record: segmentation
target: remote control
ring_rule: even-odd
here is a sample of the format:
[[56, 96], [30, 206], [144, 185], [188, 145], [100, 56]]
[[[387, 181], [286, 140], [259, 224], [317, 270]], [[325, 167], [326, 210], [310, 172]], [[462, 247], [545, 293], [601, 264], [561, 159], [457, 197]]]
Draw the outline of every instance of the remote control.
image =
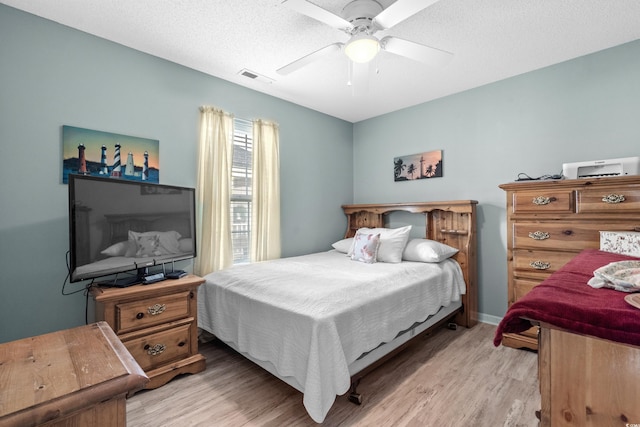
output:
[[146, 275], [143, 281], [143, 284], [148, 284], [155, 283], [161, 281], [165, 279], [165, 277], [163, 273], [158, 273], [156, 274]]

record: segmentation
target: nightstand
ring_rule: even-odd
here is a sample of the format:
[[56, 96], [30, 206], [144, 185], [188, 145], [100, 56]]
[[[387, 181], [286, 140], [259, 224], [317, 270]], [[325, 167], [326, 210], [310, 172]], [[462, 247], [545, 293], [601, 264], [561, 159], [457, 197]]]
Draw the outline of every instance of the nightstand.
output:
[[198, 351], [197, 328], [197, 288], [204, 280], [197, 276], [189, 275], [176, 280], [167, 280], [147, 285], [136, 285], [124, 288], [92, 288], [92, 294], [96, 302], [96, 318], [107, 322], [150, 379], [145, 388], [150, 389], [160, 387], [179, 374], [201, 372], [206, 368], [205, 359]]

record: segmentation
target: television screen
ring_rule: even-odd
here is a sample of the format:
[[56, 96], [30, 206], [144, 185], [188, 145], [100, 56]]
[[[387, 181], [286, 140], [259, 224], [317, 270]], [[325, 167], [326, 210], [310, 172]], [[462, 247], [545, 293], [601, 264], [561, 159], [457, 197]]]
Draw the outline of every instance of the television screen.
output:
[[69, 179], [70, 274], [70, 281], [74, 282], [127, 272], [127, 274], [117, 275], [112, 282], [114, 286], [126, 286], [142, 281], [149, 267], [196, 257], [195, 230], [195, 190], [191, 188], [165, 185], [122, 179], [70, 174]]

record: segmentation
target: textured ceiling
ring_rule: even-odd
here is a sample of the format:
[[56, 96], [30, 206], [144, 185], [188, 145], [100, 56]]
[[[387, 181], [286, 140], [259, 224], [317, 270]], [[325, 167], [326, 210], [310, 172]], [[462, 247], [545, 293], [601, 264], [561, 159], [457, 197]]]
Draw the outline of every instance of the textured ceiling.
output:
[[[391, 35], [455, 53], [453, 59], [445, 68], [434, 68], [384, 51], [368, 66], [356, 66], [351, 86], [347, 85], [349, 70], [347, 57], [339, 51], [286, 76], [276, 74], [277, 69], [305, 55], [335, 42], [346, 42], [347, 34], [299, 13], [276, 0], [1, 0], [2, 3], [132, 48], [310, 108], [351, 122], [355, 122], [459, 92], [635, 40], [640, 39], [640, 0], [441, 0], [376, 36]], [[349, 0], [312, 0], [316, 4], [336, 14], [340, 13]], [[243, 68], [266, 78], [252, 80], [239, 74]], [[386, 9], [394, 0], [378, 0]]]

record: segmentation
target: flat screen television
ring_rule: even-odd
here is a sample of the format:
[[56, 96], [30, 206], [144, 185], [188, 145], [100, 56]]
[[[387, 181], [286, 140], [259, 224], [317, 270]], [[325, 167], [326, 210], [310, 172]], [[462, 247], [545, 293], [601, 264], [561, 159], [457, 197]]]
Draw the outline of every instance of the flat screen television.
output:
[[68, 182], [69, 207], [70, 265], [70, 281], [75, 282], [88, 279], [107, 278], [99, 285], [123, 287], [142, 282], [149, 273], [149, 268], [155, 266], [167, 267], [171, 272], [175, 262], [196, 257], [195, 220], [195, 190], [191, 188], [157, 184], [125, 179], [70, 174]]

